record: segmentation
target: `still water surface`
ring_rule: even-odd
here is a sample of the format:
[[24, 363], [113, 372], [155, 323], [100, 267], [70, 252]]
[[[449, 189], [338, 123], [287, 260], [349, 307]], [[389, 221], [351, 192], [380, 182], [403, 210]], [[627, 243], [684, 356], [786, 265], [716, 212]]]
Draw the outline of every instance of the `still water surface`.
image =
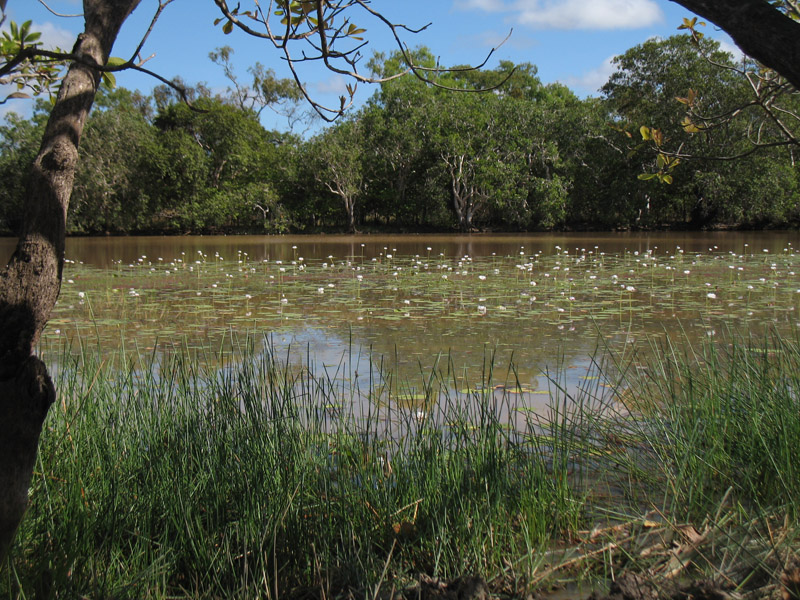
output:
[[[566, 372], [565, 385], [573, 389], [587, 379], [591, 356], [651, 351], [667, 341], [693, 344], [732, 331], [760, 338], [771, 330], [792, 331], [797, 327], [800, 295], [800, 234], [794, 232], [699, 233], [695, 232], [497, 235], [287, 236], [71, 238], [67, 242], [67, 260], [61, 297], [43, 338], [45, 349], [68, 339], [96, 342], [111, 354], [122, 347], [146, 350], [177, 345], [201, 351], [220, 347], [234, 332], [271, 340], [276, 350], [295, 363], [351, 381], [375, 370], [392, 370], [398, 378], [417, 390], [434, 363], [479, 382], [491, 365], [494, 380], [524, 387], [531, 395], [552, 385], [542, 373]], [[0, 252], [8, 257], [15, 241], [0, 239]]]
[[[653, 250], [662, 253], [680, 248], [688, 252], [705, 252], [714, 247], [723, 252], [731, 251], [742, 253], [747, 248], [758, 251], [768, 249], [773, 253], [781, 252], [789, 244], [797, 248], [800, 242], [800, 232], [712, 232], [592, 233], [444, 235], [440, 234], [348, 236], [343, 235], [283, 236], [158, 236], [71, 238], [67, 240], [67, 258], [101, 267], [107, 267], [120, 260], [124, 263], [134, 261], [141, 256], [171, 258], [180, 256], [182, 252], [192, 256], [199, 250], [211, 255], [217, 252], [231, 258], [239, 251], [247, 252], [252, 259], [290, 260], [296, 256], [315, 258], [354, 256], [376, 256], [387, 249], [401, 255], [427, 255], [429, 246], [433, 254], [443, 253], [448, 257], [468, 255], [474, 257], [516, 255], [523, 246], [526, 253], [551, 252], [556, 246], [573, 251], [594, 248], [609, 253]], [[16, 240], [0, 238], [0, 255], [5, 261], [11, 252]]]

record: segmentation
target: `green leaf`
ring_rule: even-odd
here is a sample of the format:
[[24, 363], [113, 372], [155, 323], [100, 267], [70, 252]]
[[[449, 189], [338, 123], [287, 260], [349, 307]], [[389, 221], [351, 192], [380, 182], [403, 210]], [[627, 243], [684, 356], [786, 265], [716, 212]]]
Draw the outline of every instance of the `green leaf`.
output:
[[231, 33], [233, 29], [233, 22], [229, 20], [224, 24], [222, 29], [223, 31], [226, 35]]
[[106, 64], [107, 67], [118, 67], [123, 65], [127, 63], [127, 60], [120, 57], [109, 57], [109, 58]]
[[106, 88], [110, 89], [114, 89], [116, 86], [116, 79], [113, 73], [109, 72], [103, 72], [102, 77], [102, 83]]
[[643, 181], [652, 179], [656, 177], [657, 176], [656, 174], [646, 173], [642, 173], [637, 176], [638, 179]]
[[650, 128], [646, 126], [641, 126], [640, 129], [640, 133], [643, 139], [643, 140], [647, 141], [651, 139], [652, 139]]

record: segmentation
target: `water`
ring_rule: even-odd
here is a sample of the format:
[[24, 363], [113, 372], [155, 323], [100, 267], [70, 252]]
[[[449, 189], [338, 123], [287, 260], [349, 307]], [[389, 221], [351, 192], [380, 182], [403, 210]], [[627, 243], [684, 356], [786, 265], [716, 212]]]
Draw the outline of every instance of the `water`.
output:
[[[194, 352], [197, 360], [213, 361], [219, 348], [228, 347], [237, 334], [253, 336], [263, 351], [268, 342], [279, 356], [350, 387], [383, 381], [386, 373], [393, 374], [387, 385], [412, 397], [421, 392], [433, 366], [446, 375], [452, 393], [461, 393], [490, 379], [501, 390], [521, 390], [525, 404], [534, 407], [556, 389], [570, 390], [613, 383], [594, 381], [593, 361], [621, 355], [636, 365], [636, 354], [651, 352], [667, 342], [691, 344], [732, 331], [759, 336], [772, 329], [789, 332], [798, 325], [800, 255], [794, 255], [800, 236], [797, 232], [699, 233], [643, 233], [487, 235], [299, 236], [69, 238], [62, 293], [39, 348], [53, 362], [63, 341], [97, 344], [105, 353], [168, 351], [173, 345]], [[0, 240], [0, 254], [10, 255], [15, 240]]]
[[[447, 256], [471, 256], [475, 257], [515, 255], [522, 249], [527, 253], [550, 252], [557, 246], [572, 251], [597, 249], [606, 253], [659, 251], [664, 252], [680, 247], [687, 252], [705, 252], [715, 247], [724, 252], [729, 250], [741, 253], [746, 250], [779, 252], [790, 243], [796, 248], [800, 242], [800, 234], [796, 232], [725, 232], [581, 233], [434, 235], [429, 234], [352, 236], [345, 235], [277, 236], [158, 236], [71, 238], [67, 240], [66, 254], [69, 258], [99, 267], [108, 267], [116, 261], [131, 262], [142, 256], [172, 258], [184, 253], [191, 257], [199, 250], [212, 255], [216, 252], [227, 258], [232, 258], [240, 251], [247, 252], [252, 259], [290, 260], [297, 256], [312, 258], [355, 256], [376, 256], [386, 251], [404, 255], [425, 255], [443, 253]], [[0, 258], [8, 260], [16, 240], [0, 238]]]

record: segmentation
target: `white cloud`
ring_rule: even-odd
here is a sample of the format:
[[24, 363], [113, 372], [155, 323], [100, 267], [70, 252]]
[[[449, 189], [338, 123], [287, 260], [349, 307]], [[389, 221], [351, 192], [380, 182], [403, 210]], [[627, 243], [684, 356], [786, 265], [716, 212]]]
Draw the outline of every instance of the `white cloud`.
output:
[[501, 0], [456, 0], [455, 7], [462, 9], [482, 10], [486, 12], [503, 12], [516, 13], [510, 16], [509, 20], [536, 28], [545, 29], [575, 29], [594, 30], [629, 29], [645, 27], [663, 20], [663, 14], [655, 0], [516, 0], [510, 4], [506, 4]]
[[482, 10], [486, 12], [502, 12], [508, 10], [504, 4], [503, 0], [456, 0], [454, 4], [456, 9], [461, 10]]
[[348, 95], [347, 88], [346, 89], [347, 81], [343, 76], [337, 74], [323, 81], [312, 84], [317, 93], [324, 94]]
[[77, 37], [75, 33], [68, 31], [49, 22], [44, 23], [33, 23], [31, 29], [42, 34], [40, 41], [45, 49], [54, 49], [58, 47], [66, 51], [71, 51]]
[[614, 56], [610, 56], [604, 60], [602, 64], [596, 68], [586, 72], [579, 76], [572, 76], [566, 78], [561, 82], [577, 92], [585, 92], [589, 94], [596, 93], [608, 80], [616, 68], [613, 62]]
[[520, 11], [519, 22], [533, 27], [553, 29], [621, 29], [638, 28], [651, 25], [662, 20], [663, 15], [658, 5], [652, 0], [593, 0], [589, 2], [585, 0], [520, 0], [515, 7]]
[[737, 62], [741, 61], [745, 56], [745, 55], [739, 47], [732, 43], [726, 40], [717, 40], [720, 45], [720, 50], [727, 52], [733, 56], [733, 60]]
[[497, 48], [502, 46], [506, 46], [514, 48], [518, 50], [527, 50], [540, 44], [539, 41], [529, 36], [519, 35], [511, 35], [509, 38], [509, 32], [485, 31], [480, 34], [463, 38], [460, 43], [462, 47], [473, 48], [477, 45], [481, 47], [492, 48]]

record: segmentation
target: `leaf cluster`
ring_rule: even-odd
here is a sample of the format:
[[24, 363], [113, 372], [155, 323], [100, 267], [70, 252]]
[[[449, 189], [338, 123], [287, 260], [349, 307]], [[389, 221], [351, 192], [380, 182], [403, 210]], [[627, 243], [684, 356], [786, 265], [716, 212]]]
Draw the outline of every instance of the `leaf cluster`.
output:
[[0, 85], [10, 85], [17, 88], [0, 101], [0, 105], [12, 99], [28, 99], [43, 94], [52, 94], [54, 88], [59, 79], [65, 63], [57, 58], [42, 60], [35, 58], [41, 36], [40, 32], [32, 31], [32, 20], [19, 24], [10, 20], [8, 28], [0, 33]]

